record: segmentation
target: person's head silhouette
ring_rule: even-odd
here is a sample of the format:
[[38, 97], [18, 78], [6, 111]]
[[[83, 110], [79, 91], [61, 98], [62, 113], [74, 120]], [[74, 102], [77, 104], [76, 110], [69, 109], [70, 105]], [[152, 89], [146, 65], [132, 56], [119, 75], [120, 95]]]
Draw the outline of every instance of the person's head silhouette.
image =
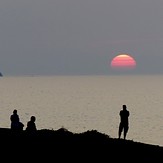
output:
[[35, 116], [31, 116], [31, 121], [34, 122], [35, 122], [36, 119]]
[[14, 114], [17, 114], [17, 110], [15, 108], [13, 111]]
[[123, 110], [126, 110], [127, 106], [125, 105], [123, 105]]

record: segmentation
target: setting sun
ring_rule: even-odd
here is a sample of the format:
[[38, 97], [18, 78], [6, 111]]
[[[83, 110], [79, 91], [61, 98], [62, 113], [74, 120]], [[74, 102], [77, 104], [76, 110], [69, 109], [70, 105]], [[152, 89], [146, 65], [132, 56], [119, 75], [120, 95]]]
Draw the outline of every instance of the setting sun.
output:
[[116, 69], [123, 68], [132, 69], [136, 67], [136, 62], [134, 58], [127, 54], [122, 54], [118, 55], [112, 59], [111, 63], [111, 67]]

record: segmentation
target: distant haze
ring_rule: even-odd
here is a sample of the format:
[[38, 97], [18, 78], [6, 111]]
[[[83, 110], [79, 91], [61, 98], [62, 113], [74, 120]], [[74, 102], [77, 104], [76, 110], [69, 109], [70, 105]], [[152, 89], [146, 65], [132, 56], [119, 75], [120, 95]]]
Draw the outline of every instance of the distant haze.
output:
[[104, 75], [115, 74], [110, 67], [111, 60], [118, 54], [125, 53], [129, 54], [136, 60], [137, 64], [136, 69], [130, 73], [133, 74], [163, 74], [163, 31], [163, 0], [157, 0], [100, 0], [34, 0], [0, 0], [0, 71], [4, 75]]

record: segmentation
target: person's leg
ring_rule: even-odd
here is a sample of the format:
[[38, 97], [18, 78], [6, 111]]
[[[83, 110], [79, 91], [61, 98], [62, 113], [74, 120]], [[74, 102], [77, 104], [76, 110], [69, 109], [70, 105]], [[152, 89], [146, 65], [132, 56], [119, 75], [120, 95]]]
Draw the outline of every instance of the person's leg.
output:
[[123, 128], [122, 123], [120, 123], [119, 126], [118, 136], [119, 138], [120, 139]]
[[124, 139], [126, 139], [127, 131], [128, 133], [128, 128], [129, 128], [127, 124], [124, 128]]

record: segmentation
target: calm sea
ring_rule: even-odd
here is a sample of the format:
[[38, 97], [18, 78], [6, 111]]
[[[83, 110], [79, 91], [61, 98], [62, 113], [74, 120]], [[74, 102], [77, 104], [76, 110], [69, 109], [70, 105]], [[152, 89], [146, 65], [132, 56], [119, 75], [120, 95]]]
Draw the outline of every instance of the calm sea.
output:
[[10, 120], [9, 118], [15, 108], [17, 109], [21, 120], [25, 125], [24, 130], [28, 121], [32, 115], [36, 116], [36, 124], [38, 129], [52, 129], [56, 130], [63, 127], [72, 132], [78, 133], [90, 130], [97, 130], [102, 133], [104, 133], [114, 138], [118, 138], [119, 112], [125, 103], [130, 112], [129, 123], [129, 131], [127, 137], [127, 139], [140, 142], [159, 145], [163, 146], [163, 76], [159, 76], [153, 75], [155, 76], [42, 76], [4, 77], [0, 78], [0, 127], [10, 127]]

